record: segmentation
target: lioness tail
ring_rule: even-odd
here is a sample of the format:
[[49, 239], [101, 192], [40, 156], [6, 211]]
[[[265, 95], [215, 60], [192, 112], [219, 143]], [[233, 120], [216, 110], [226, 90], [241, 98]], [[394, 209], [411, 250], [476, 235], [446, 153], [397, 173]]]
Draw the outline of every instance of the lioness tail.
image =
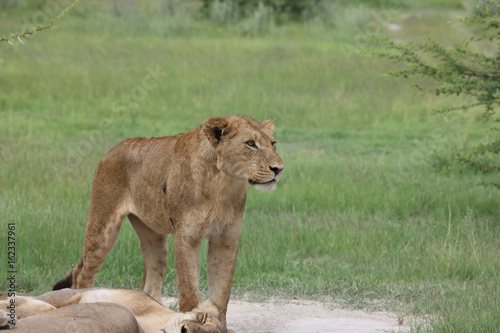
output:
[[54, 285], [52, 290], [58, 290], [66, 288], [71, 288], [73, 284], [73, 269], [71, 269], [63, 278]]

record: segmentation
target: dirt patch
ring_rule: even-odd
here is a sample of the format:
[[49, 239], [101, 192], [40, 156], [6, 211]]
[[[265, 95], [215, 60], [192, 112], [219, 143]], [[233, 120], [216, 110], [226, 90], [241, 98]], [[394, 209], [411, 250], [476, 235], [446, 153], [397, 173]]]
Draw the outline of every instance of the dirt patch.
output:
[[[396, 314], [385, 312], [371, 312], [330, 309], [318, 302], [302, 300], [295, 300], [284, 303], [284, 301], [276, 302], [259, 303], [231, 300], [228, 309], [227, 317], [228, 327], [238, 333], [250, 332], [255, 333], [286, 333], [321, 332], [352, 333], [409, 332], [409, 327], [405, 325], [399, 325]], [[175, 304], [176, 298], [163, 299], [165, 305]]]

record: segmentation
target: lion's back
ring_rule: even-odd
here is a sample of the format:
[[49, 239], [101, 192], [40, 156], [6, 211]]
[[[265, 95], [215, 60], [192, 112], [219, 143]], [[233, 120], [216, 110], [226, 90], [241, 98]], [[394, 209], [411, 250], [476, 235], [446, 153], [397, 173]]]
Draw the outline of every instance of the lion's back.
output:
[[101, 189], [105, 191], [113, 192], [126, 190], [139, 179], [152, 177], [164, 170], [169, 168], [171, 154], [177, 138], [173, 137], [145, 138], [134, 138], [125, 140], [113, 147], [100, 161], [94, 173], [93, 190]]

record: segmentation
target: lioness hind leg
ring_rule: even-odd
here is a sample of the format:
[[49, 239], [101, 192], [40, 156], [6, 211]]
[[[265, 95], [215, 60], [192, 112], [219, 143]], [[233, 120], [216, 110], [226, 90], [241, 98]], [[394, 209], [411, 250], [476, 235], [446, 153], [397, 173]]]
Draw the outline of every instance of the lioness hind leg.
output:
[[161, 285], [167, 264], [168, 254], [168, 235], [160, 234], [150, 228], [140, 220], [137, 216], [130, 214], [128, 217], [134, 229], [140, 240], [142, 256], [143, 258], [144, 270], [141, 289], [156, 300], [161, 303]]
[[97, 200], [92, 192], [88, 221], [85, 234], [85, 238], [82, 256], [73, 273], [73, 284], [75, 289], [89, 288], [93, 287], [95, 278], [105, 259], [114, 245], [120, 230], [124, 217], [129, 213], [123, 204], [116, 204], [115, 210], [109, 205], [105, 205], [106, 200]]

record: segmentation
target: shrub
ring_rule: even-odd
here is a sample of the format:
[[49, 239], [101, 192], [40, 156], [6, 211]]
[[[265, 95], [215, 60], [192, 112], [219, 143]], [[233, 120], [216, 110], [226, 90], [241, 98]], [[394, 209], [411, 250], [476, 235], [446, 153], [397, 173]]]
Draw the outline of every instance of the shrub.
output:
[[[458, 106], [441, 112], [451, 112], [457, 110], [469, 111], [482, 107], [484, 111], [485, 129], [482, 141], [476, 145], [454, 151], [456, 164], [447, 167], [448, 170], [463, 168], [472, 170], [478, 173], [498, 173], [500, 169], [500, 164], [498, 156], [500, 152], [500, 129], [497, 124], [499, 119], [497, 112], [500, 105], [500, 2], [487, 1], [486, 5], [478, 6], [473, 16], [458, 20], [477, 28], [482, 28], [482, 32], [462, 43], [462, 47], [446, 48], [434, 41], [397, 43], [386, 38], [374, 38], [385, 47], [385, 51], [371, 50], [375, 54], [407, 65], [405, 69], [393, 71], [389, 74], [399, 77], [410, 78], [423, 77], [432, 81], [436, 84], [429, 90], [437, 95], [446, 95], [455, 96], [462, 95], [470, 97], [473, 102], [469, 104]], [[497, 52], [492, 55], [471, 50], [469, 42], [489, 42], [496, 46]], [[491, 184], [500, 187], [500, 180]], [[443, 161], [439, 161], [439, 165], [447, 165]], [[416, 85], [420, 90], [425, 89]]]

